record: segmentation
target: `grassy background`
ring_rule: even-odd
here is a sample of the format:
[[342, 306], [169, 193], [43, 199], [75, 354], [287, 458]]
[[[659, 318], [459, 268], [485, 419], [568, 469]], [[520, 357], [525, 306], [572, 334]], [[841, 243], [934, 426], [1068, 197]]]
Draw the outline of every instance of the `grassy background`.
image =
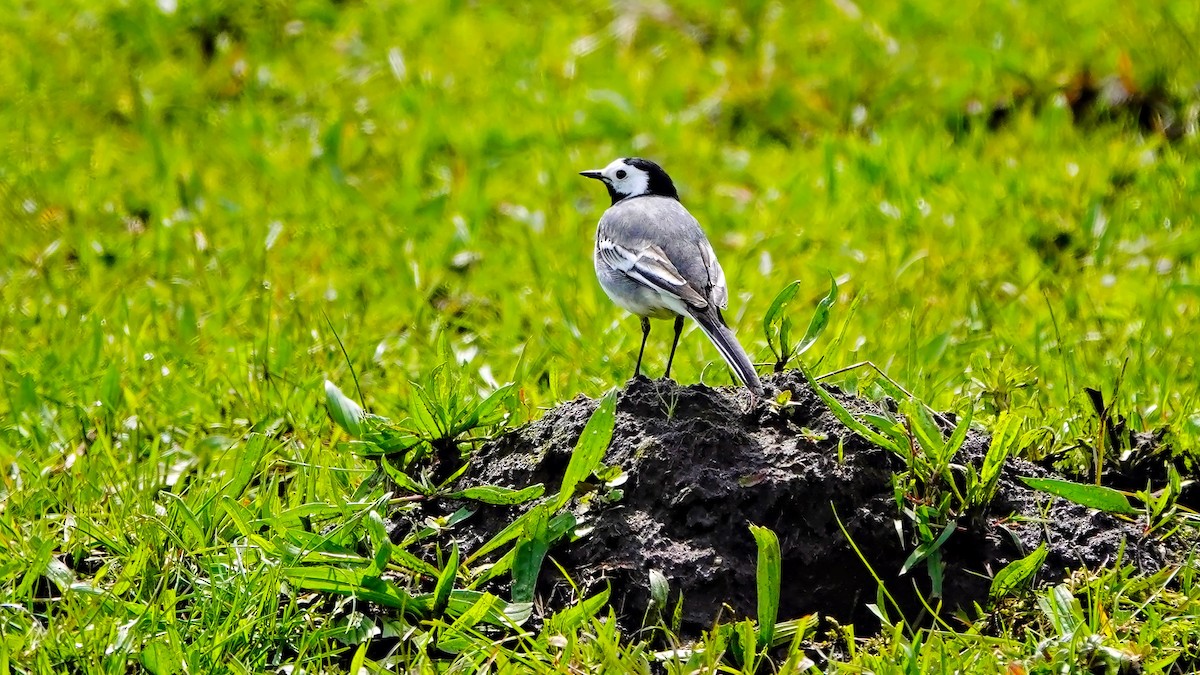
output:
[[[1095, 432], [1082, 387], [1101, 387], [1140, 428], [1167, 426], [1184, 452], [1196, 448], [1200, 229], [1200, 167], [1195, 129], [1200, 4], [1093, 2], [1071, 7], [1005, 2], [753, 3], [734, 9], [715, 2], [533, 5], [482, 3], [162, 2], [20, 3], [0, 15], [0, 374], [0, 552], [0, 586], [8, 601], [31, 608], [43, 570], [61, 557], [84, 558], [97, 539], [110, 540], [98, 564], [99, 599], [76, 597], [39, 630], [25, 618], [6, 618], [5, 648], [43, 664], [104, 652], [136, 611], [122, 601], [160, 608], [167, 583], [143, 572], [183, 563], [159, 490], [227, 472], [245, 455], [282, 489], [280, 506], [326, 497], [354, 486], [364, 467], [332, 448], [320, 380], [351, 384], [340, 334], [370, 407], [400, 416], [411, 381], [451, 357], [482, 391], [513, 380], [521, 390], [517, 421], [578, 392], [593, 396], [629, 377], [638, 344], [636, 321], [611, 305], [592, 278], [593, 227], [608, 201], [575, 172], [637, 154], [663, 163], [714, 242], [732, 289], [730, 320], [753, 356], [769, 360], [760, 319], [777, 291], [794, 278], [814, 305], [833, 274], [843, 289], [829, 332], [804, 359], [821, 372], [869, 359], [935, 406], [953, 410], [980, 399], [993, 411], [1011, 407], [1050, 432], [1033, 454]], [[1173, 144], [1124, 118], [1077, 126], [1061, 93], [1087, 68], [1099, 77], [1118, 72], [1180, 98], [1192, 132]], [[284, 658], [259, 617], [273, 616], [276, 597], [251, 584], [235, 600], [204, 596], [208, 629], [186, 628], [199, 655], [228, 642], [252, 663]], [[690, 331], [675, 366], [679, 381], [729, 382], [709, 344]], [[995, 132], [966, 112], [1025, 97]], [[651, 375], [665, 365], [669, 324], [659, 324], [647, 356]], [[74, 646], [45, 647], [55, 635], [81, 635]], [[241, 616], [252, 641], [221, 620]]]

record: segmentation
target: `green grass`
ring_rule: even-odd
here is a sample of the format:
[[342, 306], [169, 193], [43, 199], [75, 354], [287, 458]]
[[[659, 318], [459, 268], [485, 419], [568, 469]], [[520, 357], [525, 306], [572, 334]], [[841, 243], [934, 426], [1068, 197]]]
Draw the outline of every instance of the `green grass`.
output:
[[[245, 3], [199, 0], [165, 13], [154, 2], [18, 3], [0, 15], [0, 465], [0, 672], [124, 672], [130, 659], [155, 672], [173, 672], [155, 660], [254, 673], [284, 665], [346, 667], [357, 643], [343, 613], [307, 596], [278, 594], [285, 570], [262, 543], [237, 528], [238, 507], [287, 533], [291, 509], [324, 504], [314, 527], [352, 527], [383, 507], [354, 491], [373, 468], [340, 446], [321, 392], [326, 377], [354, 394], [351, 363], [369, 409], [399, 418], [412, 414], [413, 385], [448, 360], [464, 389], [482, 395], [512, 381], [511, 423], [579, 393], [596, 396], [629, 377], [640, 337], [635, 320], [611, 305], [591, 277], [593, 227], [607, 200], [576, 172], [634, 153], [662, 162], [714, 242], [732, 288], [729, 320], [758, 361], [772, 360], [759, 326], [775, 294], [794, 278], [803, 282], [793, 307], [817, 304], [834, 275], [841, 291], [825, 335], [801, 360], [819, 373], [869, 359], [935, 408], [960, 410], [976, 401], [985, 427], [1006, 409], [1039, 434], [1019, 451], [1035, 456], [1079, 446], [1072, 461], [1086, 462], [1098, 427], [1083, 388], [1100, 388], [1137, 430], [1165, 427], [1176, 450], [1193, 456], [1200, 440], [1200, 330], [1200, 148], [1195, 131], [1199, 6], [1188, 2], [1046, 4], [898, 2], [881, 7], [829, 1], [796, 8], [760, 2], [738, 10], [713, 2], [552, 7], [482, 3]], [[1083, 69], [1114, 74], [1125, 57], [1143, 88], [1156, 83], [1181, 99], [1193, 132], [1172, 144], [1122, 118], [1078, 126], [1055, 93]], [[989, 638], [901, 630], [841, 646], [848, 671], [1028, 659], [1038, 641], [1012, 626]], [[1128, 579], [1116, 568], [1095, 584], [1142, 584], [1137, 595], [1105, 591], [1120, 625], [1088, 624], [1115, 644], [1160, 639], [1166, 654], [1197, 626], [1194, 585]], [[637, 639], [585, 621], [561, 653], [537, 636], [509, 639], [500, 658], [544, 666], [557, 659], [642, 669], [652, 650]], [[679, 381], [730, 382], [707, 341], [689, 329], [674, 367]], [[1030, 91], [1000, 130], [954, 128], [975, 100], [987, 106]], [[658, 323], [647, 351], [650, 374], [665, 366], [670, 328]], [[405, 654], [429, 667], [436, 654], [406, 643]], [[1014, 626], [1043, 621], [1032, 603]], [[880, 394], [870, 378], [843, 381]]]

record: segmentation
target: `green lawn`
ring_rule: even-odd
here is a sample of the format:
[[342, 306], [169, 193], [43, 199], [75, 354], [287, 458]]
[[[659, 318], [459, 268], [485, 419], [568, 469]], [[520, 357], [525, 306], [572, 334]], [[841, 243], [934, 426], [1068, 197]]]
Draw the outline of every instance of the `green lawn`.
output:
[[[361, 636], [322, 599], [281, 590], [281, 543], [258, 532], [259, 525], [299, 507], [344, 537], [368, 540], [383, 490], [356, 489], [374, 466], [349, 452], [326, 410], [325, 378], [357, 397], [351, 365], [368, 408], [398, 420], [413, 413], [414, 386], [442, 363], [462, 389], [479, 398], [511, 381], [510, 425], [580, 393], [596, 397], [629, 377], [640, 338], [636, 320], [612, 306], [592, 277], [593, 226], [608, 202], [599, 186], [576, 175], [619, 156], [642, 155], [662, 163], [709, 234], [728, 274], [731, 323], [754, 358], [770, 361], [761, 320], [775, 295], [794, 278], [803, 283], [792, 309], [800, 326], [835, 276], [841, 290], [827, 332], [802, 361], [817, 374], [869, 359], [935, 409], [975, 408], [985, 429], [1006, 409], [1023, 421], [1024, 454], [1088, 463], [1099, 424], [1083, 389], [1099, 388], [1136, 430], [1165, 428], [1174, 451], [1193, 457], [1200, 442], [1200, 276], [1199, 5], [1193, 2], [972, 3], [750, 3], [741, 9], [714, 2], [545, 5], [453, 2], [14, 2], [0, 17], [0, 672], [186, 672], [349, 669]], [[1144, 650], [1144, 664], [1183, 653], [1200, 620], [1190, 568], [1172, 577], [1130, 580], [1114, 569], [1093, 578], [1087, 621], [1114, 649]], [[899, 627], [837, 653], [846, 670], [961, 667], [1032, 657], [1040, 636], [1019, 629], [1048, 617], [1032, 595], [995, 609], [987, 638]], [[594, 624], [578, 629], [600, 635], [559, 648], [537, 636], [500, 643], [514, 664], [545, 664], [564, 648], [577, 663], [642, 670], [652, 647]], [[1160, 90], [1185, 133], [1171, 142], [1123, 108], [1071, 113], [1082, 72], [1100, 81], [1118, 74], [1141, 95]], [[714, 349], [690, 327], [672, 371], [680, 382], [730, 383]], [[455, 658], [411, 636], [403, 653], [426, 669]], [[659, 323], [646, 354], [651, 375], [665, 367], [670, 324]], [[841, 380], [871, 396], [882, 393], [872, 378]], [[1012, 103], [1004, 122], [989, 130], [989, 111]], [[413, 622], [417, 637], [446, 628]]]

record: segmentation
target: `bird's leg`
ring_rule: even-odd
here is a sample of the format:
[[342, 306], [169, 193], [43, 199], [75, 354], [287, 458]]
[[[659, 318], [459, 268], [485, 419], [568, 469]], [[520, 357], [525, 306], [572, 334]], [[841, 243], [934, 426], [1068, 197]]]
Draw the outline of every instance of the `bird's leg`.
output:
[[669, 379], [674, 354], [681, 335], [684, 323], [684, 317], [681, 315], [675, 317], [674, 326], [674, 336], [666, 368], [665, 377]]
[[641, 325], [643, 336], [635, 369], [634, 380], [640, 375], [640, 366], [650, 329], [650, 323], [649, 318], [643, 316], [641, 319]]

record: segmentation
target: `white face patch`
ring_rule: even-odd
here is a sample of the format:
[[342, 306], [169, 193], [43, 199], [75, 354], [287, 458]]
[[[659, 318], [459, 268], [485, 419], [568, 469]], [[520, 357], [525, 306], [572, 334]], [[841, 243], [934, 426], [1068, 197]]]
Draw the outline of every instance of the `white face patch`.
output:
[[649, 174], [643, 170], [628, 164], [622, 158], [613, 161], [601, 171], [605, 181], [610, 184], [617, 193], [622, 196], [637, 196], [647, 193], [649, 188]]

